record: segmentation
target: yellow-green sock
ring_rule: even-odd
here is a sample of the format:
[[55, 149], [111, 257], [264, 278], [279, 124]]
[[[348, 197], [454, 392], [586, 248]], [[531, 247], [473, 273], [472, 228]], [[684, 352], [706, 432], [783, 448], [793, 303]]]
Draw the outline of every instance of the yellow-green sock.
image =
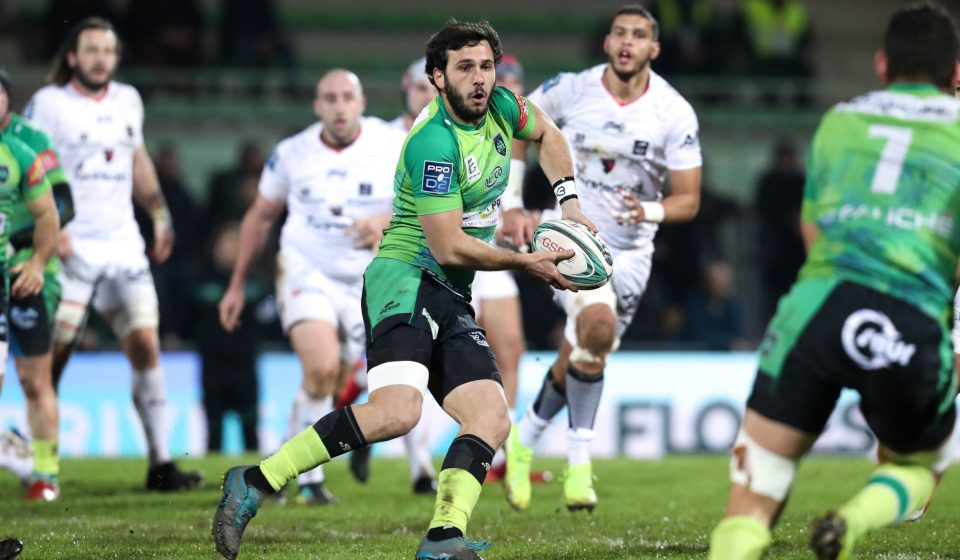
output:
[[878, 467], [868, 480], [866, 486], [856, 495], [837, 511], [847, 522], [848, 533], [854, 540], [868, 531], [886, 526], [899, 521], [923, 507], [931, 495], [935, 485], [934, 475], [928, 468], [915, 465], [895, 465], [889, 464]]
[[34, 459], [34, 472], [39, 475], [46, 477], [56, 477], [59, 473], [59, 464], [56, 440], [48, 440], [34, 439], [32, 443]]
[[320, 465], [330, 461], [331, 457], [316, 430], [311, 426], [306, 429], [282, 445], [276, 453], [261, 462], [259, 466], [264, 476], [275, 491], [279, 491], [287, 482], [295, 478], [301, 473], [306, 472]]
[[709, 560], [759, 560], [771, 543], [771, 533], [768, 527], [756, 518], [745, 516], [736, 516], [723, 519], [716, 527], [711, 534], [709, 556]]
[[481, 493], [482, 486], [475, 476], [465, 469], [457, 468], [447, 468], [440, 471], [438, 479], [438, 489], [434, 515], [429, 527], [430, 529], [448, 526], [455, 527], [465, 534], [468, 521]]

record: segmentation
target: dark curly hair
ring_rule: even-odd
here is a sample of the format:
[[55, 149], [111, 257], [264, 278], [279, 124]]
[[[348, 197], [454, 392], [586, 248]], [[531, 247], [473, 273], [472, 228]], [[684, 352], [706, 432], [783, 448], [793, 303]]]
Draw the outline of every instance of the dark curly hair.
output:
[[448, 51], [456, 51], [468, 46], [474, 46], [483, 41], [488, 41], [493, 51], [495, 64], [499, 64], [503, 56], [502, 45], [498, 34], [486, 20], [475, 23], [457, 21], [456, 19], [450, 19], [444, 27], [430, 38], [426, 46], [426, 61], [425, 70], [431, 83], [436, 87], [433, 77], [433, 71], [436, 67], [445, 73], [448, 60]]

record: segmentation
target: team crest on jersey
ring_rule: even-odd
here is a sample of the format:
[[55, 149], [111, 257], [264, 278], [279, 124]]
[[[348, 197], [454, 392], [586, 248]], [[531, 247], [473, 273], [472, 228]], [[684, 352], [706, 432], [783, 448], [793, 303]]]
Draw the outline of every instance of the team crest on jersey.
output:
[[[453, 169], [453, 164], [448, 162], [436, 162], [425, 159], [423, 169], [423, 176], [421, 188], [424, 193], [433, 194], [445, 194], [449, 192], [451, 187], [451, 180]], [[479, 177], [479, 168], [477, 171]]]
[[649, 146], [649, 142], [641, 140], [636, 140], [634, 143], [632, 153], [639, 156], [645, 156], [648, 150]]
[[614, 168], [616, 164], [616, 159], [612, 158], [601, 158], [601, 162], [603, 167], [604, 173], [610, 173]]
[[107, 162], [111, 162], [113, 158], [114, 154], [114, 150], [112, 149], [105, 149], [104, 152], [105, 158]]
[[501, 134], [498, 133], [493, 140], [496, 151], [502, 156], [506, 156], [506, 144]]
[[0, 182], [5, 182], [8, 180], [9, 176], [9, 167], [5, 165], [0, 165]]
[[364, 196], [368, 196], [372, 195], [373, 187], [372, 183], [367, 182], [359, 183], [358, 191], [359, 195]]

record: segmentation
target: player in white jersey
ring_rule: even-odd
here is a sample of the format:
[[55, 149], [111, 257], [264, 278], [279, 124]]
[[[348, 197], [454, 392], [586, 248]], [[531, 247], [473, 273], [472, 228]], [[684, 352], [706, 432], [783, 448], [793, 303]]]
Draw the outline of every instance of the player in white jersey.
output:
[[[246, 213], [241, 226], [239, 253], [229, 287], [220, 304], [220, 321], [229, 332], [237, 326], [244, 303], [244, 280], [264, 246], [273, 223], [287, 210], [288, 214], [281, 233], [277, 293], [282, 323], [302, 364], [303, 381], [290, 410], [288, 439], [333, 410], [333, 396], [340, 378], [360, 357], [366, 344], [360, 300], [363, 273], [392, 214], [394, 170], [406, 134], [377, 118], [361, 117], [366, 105], [359, 79], [352, 72], [337, 69], [326, 73], [317, 84], [314, 110], [321, 121], [279, 143], [262, 171], [257, 198]], [[314, 504], [330, 503], [335, 500], [325, 487], [323, 469], [319, 467], [300, 476], [298, 501]]]
[[[606, 357], [619, 345], [619, 338], [632, 320], [650, 274], [654, 235], [660, 222], [688, 222], [698, 213], [702, 164], [696, 115], [688, 102], [662, 78], [650, 69], [650, 62], [659, 55], [658, 26], [651, 13], [639, 6], [626, 6], [616, 13], [603, 46], [609, 62], [575, 74], [563, 73], [547, 81], [528, 97], [558, 123], [571, 147], [582, 208], [595, 221], [614, 258], [614, 274], [608, 284], [598, 290], [556, 295], [555, 299], [566, 312], [567, 320], [559, 356], [547, 373], [539, 395], [508, 438], [507, 498], [513, 507], [523, 510], [529, 505], [531, 494], [528, 475], [534, 446], [549, 422], [564, 406], [569, 406], [568, 470], [564, 486], [564, 499], [568, 509], [592, 509], [598, 501], [592, 485], [590, 445], [594, 437], [593, 426], [601, 395]], [[663, 188], [669, 175], [671, 195], [664, 197]]]
[[182, 473], [171, 460], [167, 444], [165, 388], [160, 363], [157, 296], [145, 251], [145, 245], [133, 216], [133, 200], [148, 210], [153, 220], [154, 241], [150, 256], [162, 263], [170, 254], [174, 239], [170, 216], [159, 186], [156, 171], [144, 145], [142, 130], [144, 115], [143, 104], [135, 87], [110, 80], [118, 64], [120, 44], [110, 22], [99, 18], [88, 18], [77, 23], [60, 49], [51, 77], [51, 83], [37, 91], [23, 114], [49, 135], [60, 150], [61, 163], [69, 179], [75, 204], [75, 217], [62, 232], [56, 249], [63, 263], [61, 270], [62, 298], [57, 311], [54, 331], [53, 372], [55, 385], [60, 379], [91, 305], [112, 326], [133, 369], [133, 400], [146, 435], [150, 464], [146, 488], [156, 490], [178, 490], [198, 487], [203, 479], [198, 473]]

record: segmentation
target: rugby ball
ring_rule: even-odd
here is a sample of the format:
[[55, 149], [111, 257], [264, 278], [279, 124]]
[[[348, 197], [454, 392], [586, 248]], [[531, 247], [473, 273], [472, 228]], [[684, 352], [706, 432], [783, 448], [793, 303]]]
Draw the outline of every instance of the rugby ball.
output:
[[558, 271], [572, 284], [579, 289], [595, 289], [604, 285], [613, 274], [613, 260], [610, 252], [600, 237], [581, 224], [568, 220], [555, 219], [543, 222], [536, 229], [532, 237], [531, 250], [557, 252], [572, 249], [576, 254], [571, 258], [557, 263]]

